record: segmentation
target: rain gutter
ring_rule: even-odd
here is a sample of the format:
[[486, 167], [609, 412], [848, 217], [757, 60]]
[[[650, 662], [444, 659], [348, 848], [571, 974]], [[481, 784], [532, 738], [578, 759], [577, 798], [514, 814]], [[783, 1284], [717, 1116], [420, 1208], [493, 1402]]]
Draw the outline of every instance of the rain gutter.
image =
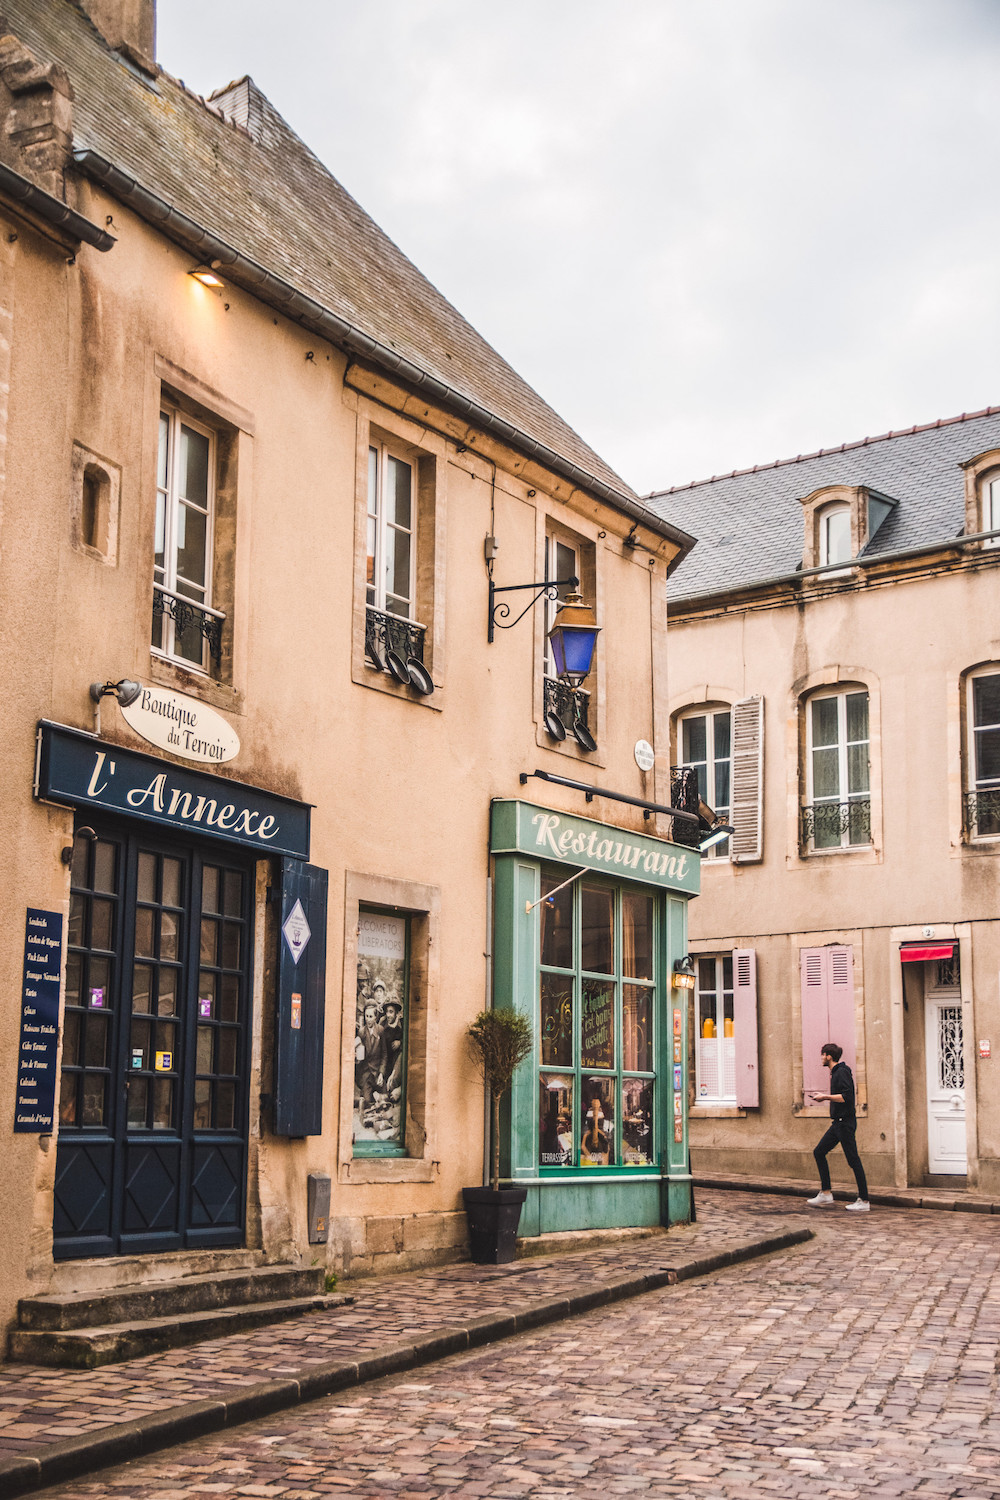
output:
[[669, 540], [680, 549], [667, 570], [671, 573], [696, 544], [694, 538], [464, 395], [426, 372], [399, 353], [371, 337], [223, 241], [90, 148], [82, 148], [72, 152], [77, 167], [183, 247], [236, 273], [232, 278], [274, 308], [348, 352], [362, 358], [414, 388], [450, 412], [460, 416], [576, 486], [592, 494], [657, 535]]
[[49, 225], [61, 230], [79, 242], [85, 243], [103, 252], [109, 251], [116, 242], [115, 238], [58, 199], [7, 166], [0, 163], [0, 191], [10, 199], [28, 209]]

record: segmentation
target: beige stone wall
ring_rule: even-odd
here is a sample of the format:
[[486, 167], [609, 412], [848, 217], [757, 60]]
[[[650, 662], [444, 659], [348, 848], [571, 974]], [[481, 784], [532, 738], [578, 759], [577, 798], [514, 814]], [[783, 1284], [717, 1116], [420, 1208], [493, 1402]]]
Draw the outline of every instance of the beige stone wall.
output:
[[[233, 723], [243, 746], [227, 775], [313, 804], [311, 861], [330, 869], [323, 1135], [295, 1142], [273, 1138], [259, 1096], [267, 1074], [275, 934], [266, 904], [267, 862], [258, 871], [248, 1250], [227, 1257], [318, 1258], [341, 1270], [454, 1257], [465, 1243], [460, 1188], [481, 1181], [484, 1101], [464, 1051], [464, 1027], [487, 1000], [489, 799], [521, 795], [518, 773], [543, 768], [667, 802], [664, 583], [672, 546], [640, 530], [645, 550], [622, 545], [632, 522], [451, 418], [347, 363], [343, 355], [233, 287], [214, 294], [190, 278], [191, 260], [113, 200], [82, 188], [78, 207], [99, 225], [110, 215], [119, 242], [106, 256], [84, 247], [74, 261], [13, 218], [0, 217], [0, 599], [2, 816], [5, 835], [0, 1010], [0, 1192], [7, 1209], [0, 1244], [0, 1324], [25, 1292], [156, 1274], [150, 1262], [52, 1264], [53, 1137], [11, 1136], [25, 906], [68, 911], [69, 875], [59, 851], [72, 840], [73, 814], [32, 800], [35, 725], [42, 718], [91, 729], [90, 682], [127, 677], [200, 695]], [[351, 915], [360, 899], [401, 897], [426, 915], [423, 990], [426, 1066], [412, 1161], [352, 1163], [349, 1138], [354, 978]], [[218, 681], [151, 657], [149, 648], [158, 402], [165, 386], [218, 427], [221, 471], [217, 597], [226, 599], [225, 653]], [[434, 536], [420, 535], [420, 585], [431, 613], [433, 698], [395, 689], [363, 663], [363, 559], [357, 551], [369, 431], [409, 446], [433, 488]], [[539, 717], [542, 609], [487, 646], [487, 576], [482, 543], [491, 528], [500, 541], [497, 584], [541, 578], [544, 532], [550, 518], [591, 547], [602, 632], [594, 690], [600, 750], [588, 759], [572, 742], [553, 748]], [[117, 477], [115, 546], [107, 556], [79, 544], [78, 500], [72, 492], [82, 453], [98, 457]], [[326, 1171], [333, 1179], [330, 1246], [306, 1246], [306, 1174]], [[113, 743], [148, 750], [106, 698], [101, 733]], [[596, 801], [589, 811], [618, 825], [652, 832], [638, 810]], [[559, 809], [579, 810], [580, 795], [530, 782], [525, 794]], [[656, 772], [640, 773], [631, 752], [639, 737], [659, 743]]]
[[[771, 598], [755, 607], [671, 617], [671, 708], [674, 714], [707, 700], [727, 702], [758, 692], [764, 697], [764, 853], [760, 864], [703, 861], [701, 898], [691, 908], [691, 948], [703, 954], [750, 946], [757, 951], [761, 1108], [692, 1116], [691, 1143], [696, 1168], [813, 1177], [812, 1151], [827, 1109], [801, 1103], [798, 951], [803, 947], [848, 942], [854, 949], [859, 1097], [865, 1104], [858, 1141], [873, 1183], [921, 1182], [928, 1166], [922, 975], [908, 968], [905, 1000], [898, 946], [925, 934], [960, 939], [970, 1185], [1000, 1189], [1000, 1095], [994, 1074], [1000, 1065], [1000, 849], [997, 844], [969, 845], [962, 840], [963, 673], [1000, 658], [995, 568], [976, 570], [953, 558], [932, 560], [922, 575], [894, 581], [887, 567], [877, 587], [857, 588], [847, 579], [839, 592], [802, 589], [800, 602]], [[798, 842], [798, 810], [803, 799], [804, 697], [820, 687], [854, 683], [870, 693], [872, 847], [804, 855]], [[993, 1058], [979, 1061], [975, 1043], [991, 1038]]]

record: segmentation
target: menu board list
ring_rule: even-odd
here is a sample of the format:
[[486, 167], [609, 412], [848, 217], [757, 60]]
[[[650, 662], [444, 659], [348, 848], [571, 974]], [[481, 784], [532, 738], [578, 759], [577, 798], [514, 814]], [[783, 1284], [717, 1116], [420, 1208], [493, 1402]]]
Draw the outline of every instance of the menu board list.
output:
[[15, 1133], [46, 1133], [53, 1129], [58, 1031], [59, 992], [61, 968], [63, 916], [59, 913], [27, 908], [26, 920], [20, 1040], [14, 1129]]

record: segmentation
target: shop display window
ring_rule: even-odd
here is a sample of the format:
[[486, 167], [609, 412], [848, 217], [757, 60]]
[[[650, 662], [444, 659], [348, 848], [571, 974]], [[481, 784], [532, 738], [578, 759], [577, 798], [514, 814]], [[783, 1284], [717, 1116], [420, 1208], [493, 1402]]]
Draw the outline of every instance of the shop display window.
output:
[[728, 954], [719, 956], [702, 956], [697, 961], [695, 1013], [696, 1090], [699, 1101], [707, 1103], [736, 1103], [736, 1068], [733, 957]]
[[410, 918], [362, 907], [359, 913], [354, 1066], [353, 1139], [355, 1155], [406, 1155], [405, 1134], [406, 1039], [408, 1016]]
[[566, 879], [564, 872], [543, 873], [538, 994], [540, 1046], [538, 1159], [540, 1168], [652, 1167], [656, 1162], [654, 1133], [654, 1020], [656, 989], [656, 900], [652, 894], [591, 879], [556, 889]]

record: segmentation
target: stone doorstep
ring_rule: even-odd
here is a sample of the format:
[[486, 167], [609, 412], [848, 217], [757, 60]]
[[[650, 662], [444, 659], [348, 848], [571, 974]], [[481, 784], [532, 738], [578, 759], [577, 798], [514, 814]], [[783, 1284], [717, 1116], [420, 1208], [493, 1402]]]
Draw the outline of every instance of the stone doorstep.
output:
[[575, 1252], [592, 1248], [605, 1248], [618, 1244], [626, 1244], [653, 1237], [666, 1236], [667, 1230], [661, 1226], [645, 1226], [641, 1227], [555, 1232], [517, 1239], [516, 1258], [521, 1259]]
[[411, 1342], [391, 1342], [357, 1360], [314, 1364], [284, 1379], [249, 1385], [236, 1393], [229, 1389], [220, 1397], [174, 1407], [0, 1460], [0, 1497], [14, 1497], [245, 1422], [458, 1353], [726, 1267], [791, 1248], [816, 1238], [812, 1230], [805, 1227], [745, 1241], [729, 1249], [699, 1257], [677, 1258], [673, 1266], [625, 1275], [586, 1291], [524, 1304], [517, 1310], [471, 1318], [463, 1325], [451, 1325], [424, 1334]]
[[18, 1329], [57, 1331], [138, 1322], [244, 1305], [288, 1301], [297, 1297], [320, 1295], [324, 1291], [325, 1273], [322, 1267], [297, 1267], [289, 1265], [272, 1265], [250, 1270], [221, 1271], [212, 1274], [181, 1277], [175, 1280], [124, 1285], [105, 1290], [50, 1294], [22, 1299], [18, 1305]]
[[[966, 1190], [951, 1191], [946, 1189], [909, 1187], [905, 1188], [877, 1188], [869, 1191], [869, 1200], [873, 1205], [897, 1208], [907, 1207], [944, 1211], [1000, 1214], [1000, 1199], [977, 1195]], [[814, 1180], [771, 1178], [751, 1175], [696, 1172], [692, 1179], [695, 1188], [744, 1191], [800, 1198], [812, 1197], [818, 1190], [818, 1185]], [[852, 1202], [857, 1196], [855, 1188], [849, 1189], [834, 1184], [832, 1189], [835, 1199]]]
[[52, 1367], [92, 1369], [222, 1336], [248, 1331], [317, 1311], [325, 1311], [353, 1303], [353, 1296], [323, 1294], [283, 1301], [273, 1301], [181, 1313], [168, 1317], [143, 1319], [110, 1325], [59, 1329], [14, 1329], [9, 1337], [9, 1359]]

